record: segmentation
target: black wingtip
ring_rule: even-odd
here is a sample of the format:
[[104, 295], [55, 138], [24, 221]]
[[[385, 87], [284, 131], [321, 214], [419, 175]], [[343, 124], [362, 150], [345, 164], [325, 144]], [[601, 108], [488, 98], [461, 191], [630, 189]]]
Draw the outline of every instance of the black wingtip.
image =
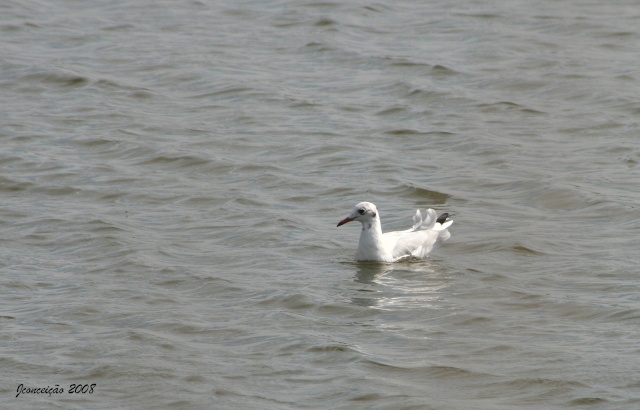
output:
[[444, 224], [446, 221], [449, 215], [448, 213], [444, 213], [437, 218], [436, 222], [442, 224]]

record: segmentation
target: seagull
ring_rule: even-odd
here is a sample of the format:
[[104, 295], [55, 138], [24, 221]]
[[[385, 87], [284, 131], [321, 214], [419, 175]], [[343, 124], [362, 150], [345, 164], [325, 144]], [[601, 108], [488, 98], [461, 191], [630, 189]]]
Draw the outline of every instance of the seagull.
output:
[[450, 238], [448, 227], [454, 222], [448, 219], [448, 213], [443, 213], [439, 218], [433, 209], [426, 209], [426, 218], [423, 219], [419, 208], [413, 218], [414, 223], [412, 228], [407, 230], [382, 233], [380, 215], [375, 205], [369, 202], [361, 202], [356, 205], [348, 216], [340, 221], [337, 225], [338, 227], [352, 221], [362, 222], [362, 229], [356, 254], [356, 261], [395, 262], [406, 257], [425, 259], [436, 246]]

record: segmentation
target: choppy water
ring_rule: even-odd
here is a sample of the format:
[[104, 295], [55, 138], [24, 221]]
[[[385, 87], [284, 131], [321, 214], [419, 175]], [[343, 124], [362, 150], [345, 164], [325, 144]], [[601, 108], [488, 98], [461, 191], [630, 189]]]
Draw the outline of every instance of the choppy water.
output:
[[[640, 5], [635, 1], [401, 1], [397, 2], [227, 1], [9, 1], [0, 5], [0, 196], [0, 245], [1, 396], [5, 408], [285, 408], [466, 409], [561, 408], [640, 409], [640, 286], [638, 266], [640, 179]], [[415, 208], [433, 207], [453, 214], [452, 239], [425, 262], [382, 265], [353, 263], [359, 227], [334, 225], [362, 199], [377, 203], [385, 230], [408, 229]], [[61, 386], [65, 394], [15, 394], [20, 385], [30, 388]], [[94, 393], [67, 394], [71, 383], [95, 384]]]

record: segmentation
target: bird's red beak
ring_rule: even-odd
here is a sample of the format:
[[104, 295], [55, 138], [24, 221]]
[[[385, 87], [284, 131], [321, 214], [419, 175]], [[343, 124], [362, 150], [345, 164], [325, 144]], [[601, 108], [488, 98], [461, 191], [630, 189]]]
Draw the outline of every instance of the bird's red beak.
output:
[[353, 221], [353, 218], [346, 217], [348, 218], [345, 218], [338, 223], [337, 226], [338, 227], [349, 222]]

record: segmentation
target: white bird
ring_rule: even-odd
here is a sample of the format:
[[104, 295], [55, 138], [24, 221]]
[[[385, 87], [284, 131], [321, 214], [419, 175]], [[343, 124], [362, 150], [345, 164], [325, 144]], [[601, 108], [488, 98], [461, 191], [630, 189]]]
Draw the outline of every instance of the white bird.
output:
[[380, 215], [375, 205], [369, 202], [361, 202], [355, 206], [349, 215], [338, 223], [337, 227], [352, 221], [358, 221], [362, 223], [362, 228], [355, 260], [364, 261], [395, 262], [402, 258], [411, 256], [423, 259], [438, 245], [451, 237], [448, 228], [454, 221], [447, 219], [449, 214], [445, 213], [438, 218], [436, 212], [432, 209], [426, 209], [426, 216], [424, 220], [418, 208], [413, 218], [414, 224], [412, 228], [407, 230], [382, 233]]

